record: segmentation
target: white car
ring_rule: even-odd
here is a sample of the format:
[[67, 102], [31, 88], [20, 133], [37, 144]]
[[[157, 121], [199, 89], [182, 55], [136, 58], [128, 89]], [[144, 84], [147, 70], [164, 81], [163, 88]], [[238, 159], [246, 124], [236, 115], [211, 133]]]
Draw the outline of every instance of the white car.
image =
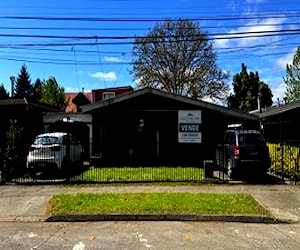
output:
[[63, 132], [55, 132], [51, 133], [46, 133], [38, 135], [35, 139], [33, 143], [30, 147], [29, 152], [27, 158], [27, 167], [29, 171], [40, 172], [51, 170], [67, 170], [71, 166], [77, 163], [78, 164], [82, 159], [84, 152], [82, 145], [79, 142], [72, 134]]

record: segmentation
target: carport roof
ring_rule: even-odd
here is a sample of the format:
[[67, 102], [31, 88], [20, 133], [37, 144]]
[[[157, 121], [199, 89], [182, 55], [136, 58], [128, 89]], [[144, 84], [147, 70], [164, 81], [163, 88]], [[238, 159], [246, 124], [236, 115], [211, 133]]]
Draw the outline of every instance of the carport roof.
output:
[[125, 101], [134, 98], [144, 95], [149, 94], [156, 95], [164, 98], [171, 99], [188, 104], [194, 105], [195, 107], [209, 109], [223, 114], [229, 116], [242, 118], [250, 120], [258, 120], [258, 116], [251, 114], [238, 110], [232, 109], [222, 106], [215, 104], [210, 103], [192, 98], [175, 94], [165, 91], [148, 87], [142, 89], [136, 90], [132, 92], [122, 94], [110, 99], [107, 99], [102, 101], [89, 104], [82, 106], [82, 113], [89, 113], [107, 106]]

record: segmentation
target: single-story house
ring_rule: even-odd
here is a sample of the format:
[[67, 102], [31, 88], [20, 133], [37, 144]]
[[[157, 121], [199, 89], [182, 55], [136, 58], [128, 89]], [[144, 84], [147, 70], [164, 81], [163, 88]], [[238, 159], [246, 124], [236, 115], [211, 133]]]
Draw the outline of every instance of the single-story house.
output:
[[245, 127], [259, 128], [259, 123], [258, 116], [250, 114], [218, 105], [174, 94], [164, 91], [147, 87], [147, 88], [125, 93], [112, 98], [89, 104], [81, 107], [82, 113], [91, 115], [92, 122], [91, 141], [91, 155], [101, 157], [102, 162], [116, 164], [158, 164], [201, 165], [204, 160], [209, 160], [214, 159], [215, 146], [218, 140], [222, 137], [224, 129], [226, 129], [228, 124], [235, 123], [243, 123]]

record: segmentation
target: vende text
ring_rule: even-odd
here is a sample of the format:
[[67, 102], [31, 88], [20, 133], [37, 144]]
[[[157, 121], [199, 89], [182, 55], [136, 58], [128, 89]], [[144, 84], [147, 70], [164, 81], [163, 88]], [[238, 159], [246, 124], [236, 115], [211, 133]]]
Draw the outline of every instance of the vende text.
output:
[[180, 123], [180, 127], [179, 132], [200, 132], [200, 124], [184, 124]]

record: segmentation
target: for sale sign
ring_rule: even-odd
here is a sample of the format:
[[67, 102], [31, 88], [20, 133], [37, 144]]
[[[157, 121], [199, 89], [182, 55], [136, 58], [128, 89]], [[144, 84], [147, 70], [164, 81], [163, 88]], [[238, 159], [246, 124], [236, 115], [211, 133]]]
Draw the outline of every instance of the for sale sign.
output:
[[178, 139], [179, 143], [201, 143], [202, 141], [201, 128], [201, 110], [190, 110], [192, 111], [185, 110], [181, 110], [179, 111], [178, 112]]

